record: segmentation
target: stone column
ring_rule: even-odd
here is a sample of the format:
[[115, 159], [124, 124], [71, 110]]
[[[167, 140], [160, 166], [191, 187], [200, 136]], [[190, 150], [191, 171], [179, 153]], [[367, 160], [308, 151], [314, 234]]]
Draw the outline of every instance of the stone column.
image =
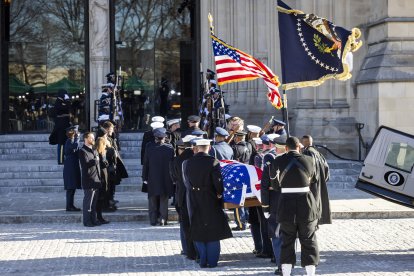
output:
[[99, 100], [101, 89], [101, 85], [106, 82], [105, 75], [110, 71], [110, 53], [109, 12], [109, 0], [91, 0], [89, 4], [89, 32], [90, 76], [90, 93], [89, 97], [90, 101], [90, 124], [92, 128], [98, 124], [94, 120], [94, 108], [95, 100]]
[[372, 139], [378, 127], [384, 125], [414, 134], [414, 129], [412, 108], [414, 104], [414, 19], [414, 0], [371, 0], [372, 10], [370, 21], [366, 26], [367, 39], [368, 51], [356, 82], [357, 86], [358, 113], [359, 121], [366, 124], [362, 134], [368, 139]]

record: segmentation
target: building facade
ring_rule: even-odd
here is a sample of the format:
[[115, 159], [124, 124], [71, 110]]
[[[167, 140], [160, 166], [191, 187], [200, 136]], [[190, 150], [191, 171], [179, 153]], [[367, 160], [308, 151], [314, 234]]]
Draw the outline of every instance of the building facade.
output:
[[[225, 41], [263, 61], [281, 78], [280, 58], [276, 0], [197, 0], [190, 1], [158, 0], [147, 1], [125, 0], [73, 0], [65, 7], [61, 1], [34, 1], [10, 0], [1, 0], [1, 34], [1, 129], [3, 133], [29, 131], [49, 131], [53, 125], [47, 115], [48, 105], [52, 106], [57, 88], [68, 88], [74, 103], [74, 120], [87, 128], [94, 126], [95, 102], [100, 97], [100, 85], [105, 82], [105, 74], [121, 67], [124, 78], [123, 111], [125, 119], [124, 129], [129, 131], [144, 130], [149, 116], [161, 113], [159, 91], [161, 80], [168, 80], [169, 118], [194, 111], [199, 93], [200, 69], [214, 68], [207, 16], [210, 12], [214, 19], [215, 34]], [[411, 113], [414, 97], [410, 92], [414, 89], [414, 31], [414, 2], [409, 0], [286, 0], [286, 4], [309, 13], [314, 13], [348, 29], [355, 27], [361, 28], [364, 46], [354, 54], [353, 77], [347, 81], [327, 81], [321, 86], [287, 91], [289, 119], [291, 134], [298, 136], [311, 134], [317, 144], [323, 144], [345, 157], [357, 158], [360, 142], [369, 143], [380, 125], [385, 125], [414, 134], [414, 117]], [[282, 119], [282, 111], [272, 108], [266, 97], [266, 88], [261, 80], [230, 84], [222, 87], [231, 114], [245, 118], [248, 124], [263, 125], [272, 116]], [[201, 59], [200, 65], [193, 57]]]

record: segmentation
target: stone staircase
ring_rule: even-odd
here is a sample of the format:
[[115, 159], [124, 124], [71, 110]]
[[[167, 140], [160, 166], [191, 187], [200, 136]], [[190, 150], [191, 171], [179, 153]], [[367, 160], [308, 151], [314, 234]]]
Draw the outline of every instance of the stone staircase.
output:
[[[57, 151], [56, 146], [49, 145], [48, 140], [48, 134], [24, 134], [20, 135], [6, 135], [0, 136], [0, 194], [9, 193], [17, 193], [40, 192], [47, 193], [63, 191], [63, 166], [57, 164]], [[129, 174], [129, 178], [123, 179], [121, 184], [116, 189], [120, 192], [139, 191], [141, 186], [141, 181], [140, 147], [143, 133], [121, 133], [120, 138], [121, 154]]]
[[[57, 165], [56, 156], [56, 146], [52, 146], [48, 144], [48, 134], [23, 134], [21, 135], [6, 135], [0, 136], [0, 193], [21, 193], [40, 192], [47, 193], [63, 191], [63, 181], [62, 176], [63, 166]], [[126, 165], [130, 177], [123, 180], [121, 184], [117, 188], [117, 192], [134, 192], [140, 190], [141, 183], [140, 149], [143, 133], [120, 133], [121, 155]], [[362, 166], [360, 163], [346, 161], [330, 160], [329, 163], [331, 170], [331, 177], [328, 183], [329, 189], [352, 189], [356, 182]]]

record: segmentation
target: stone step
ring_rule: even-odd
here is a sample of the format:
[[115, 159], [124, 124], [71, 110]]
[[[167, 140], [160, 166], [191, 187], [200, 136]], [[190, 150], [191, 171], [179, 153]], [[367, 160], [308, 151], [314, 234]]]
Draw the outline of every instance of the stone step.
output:
[[[63, 187], [63, 183], [60, 185], [56, 185], [34, 186], [18, 186], [4, 187], [0, 186], [0, 194], [6, 195], [4, 194], [21, 193], [44, 193], [48, 194], [53, 193], [60, 193], [64, 194], [65, 191]], [[117, 186], [116, 187], [116, 191], [119, 192], [131, 192], [136, 193], [140, 192], [141, 194], [141, 185], [131, 185], [121, 184]], [[78, 190], [78, 192], [83, 192], [80, 190]]]
[[359, 175], [361, 170], [359, 169], [330, 169], [330, 175]]
[[358, 179], [358, 175], [331, 175], [330, 177], [330, 181], [335, 182], [355, 183], [356, 183], [357, 179]]
[[329, 189], [341, 190], [342, 189], [355, 189], [356, 180], [355, 182], [334, 182], [328, 181], [327, 185]]
[[[63, 171], [54, 171], [48, 172], [38, 171], [26, 172], [0, 172], [0, 187], [3, 180], [12, 179], [61, 179], [63, 176]], [[141, 177], [142, 171], [140, 170], [127, 170], [128, 172], [129, 177]]]
[[[57, 160], [57, 155], [56, 148], [55, 150], [51, 150], [46, 152], [42, 150], [41, 149], [41, 153], [29, 153], [1, 154], [0, 156], [0, 160], [5, 160], [3, 161], [12, 160]], [[124, 159], [138, 159], [138, 163], [140, 164], [140, 160], [137, 158], [140, 158], [140, 153], [136, 152], [121, 152], [121, 157]]]
[[[48, 143], [49, 133], [45, 134], [46, 133], [37, 133], [33, 134], [14, 134], [0, 135], [0, 143], [5, 142], [44, 142]], [[142, 141], [143, 135], [143, 133], [121, 133], [120, 132], [119, 137], [121, 141]]]
[[[56, 179], [52, 179], [44, 178], [42, 179], [2, 179], [0, 182], [0, 187], [22, 187], [29, 186], [33, 187], [40, 186], [59, 186], [63, 187], [63, 178]], [[142, 179], [139, 175], [135, 177], [131, 177], [124, 179], [122, 179], [121, 186], [122, 184], [131, 185], [139, 185], [142, 183]]]
[[328, 160], [328, 164], [331, 170], [332, 169], [348, 169], [361, 170], [362, 166], [362, 162], [347, 161], [335, 160]]

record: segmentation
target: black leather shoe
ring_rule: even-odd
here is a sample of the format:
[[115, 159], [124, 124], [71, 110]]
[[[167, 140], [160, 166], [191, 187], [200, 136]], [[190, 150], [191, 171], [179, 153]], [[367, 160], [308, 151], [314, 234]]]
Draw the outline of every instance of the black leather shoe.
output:
[[99, 226], [103, 224], [99, 221], [96, 221], [92, 223], [96, 226]]
[[114, 206], [108, 206], [110, 207], [103, 208], [102, 212], [114, 212], [118, 209]]
[[276, 261], [274, 257], [275, 256], [272, 256], [270, 262], [272, 263], [276, 263]]
[[98, 222], [102, 224], [108, 224], [111, 222], [104, 219], [99, 219]]
[[282, 275], [282, 272], [281, 267], [279, 267], [275, 270], [274, 274], [277, 275]]
[[74, 206], [70, 207], [65, 209], [67, 210], [65, 211], [70, 212], [77, 212], [81, 211], [81, 209]]
[[87, 223], [83, 225], [86, 227], [95, 227], [95, 225], [91, 223]]
[[150, 223], [151, 226], [156, 226], [158, 224], [156, 223]]
[[271, 255], [269, 254], [260, 253], [255, 255], [257, 256], [255, 257], [262, 258], [271, 258]]
[[230, 228], [232, 229], [230, 230], [237, 231], [242, 231], [246, 230], [246, 227], [244, 226], [241, 228], [237, 226], [237, 227]]

